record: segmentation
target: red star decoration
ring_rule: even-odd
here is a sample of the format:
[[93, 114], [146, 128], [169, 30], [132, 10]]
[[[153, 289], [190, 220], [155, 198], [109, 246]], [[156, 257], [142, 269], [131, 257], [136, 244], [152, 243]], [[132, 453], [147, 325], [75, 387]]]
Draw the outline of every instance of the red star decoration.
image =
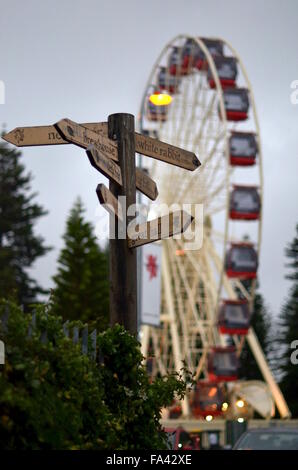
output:
[[147, 255], [147, 260], [146, 267], [150, 275], [149, 281], [150, 280], [157, 276], [157, 272], [158, 266], [156, 262], [157, 261], [157, 257], [152, 255]]

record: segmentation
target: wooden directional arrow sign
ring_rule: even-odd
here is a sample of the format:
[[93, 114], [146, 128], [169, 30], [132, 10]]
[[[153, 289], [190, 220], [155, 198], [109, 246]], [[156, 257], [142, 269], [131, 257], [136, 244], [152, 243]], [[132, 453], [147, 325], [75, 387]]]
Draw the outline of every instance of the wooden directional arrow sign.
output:
[[129, 248], [133, 248], [159, 240], [170, 237], [177, 234], [182, 233], [186, 230], [194, 218], [184, 210], [179, 210], [140, 225], [136, 225], [134, 229], [131, 229], [128, 235], [128, 244]]
[[[21, 127], [18, 127], [1, 137], [8, 142], [18, 147], [34, 146], [53, 145], [70, 144], [69, 140], [67, 140], [61, 136], [61, 135], [56, 129], [54, 125], [47, 126]], [[107, 125], [106, 121], [101, 123], [86, 123], [80, 124], [90, 130], [107, 137], [108, 134], [107, 129]]]
[[[108, 138], [108, 127], [107, 122], [76, 124], [78, 123], [65, 119], [52, 126], [19, 127], [3, 136], [3, 139], [19, 147], [25, 146], [52, 145], [74, 143], [84, 148], [91, 144], [105, 146], [109, 157], [117, 161], [117, 144]], [[136, 152], [192, 171], [200, 166], [200, 162], [194, 153], [188, 151], [150, 137], [135, 132], [135, 146]], [[75, 132], [75, 126], [81, 126], [85, 129], [77, 129], [77, 137], [68, 133], [66, 121], [71, 130]], [[102, 136], [101, 140], [95, 133]]]
[[137, 189], [147, 196], [149, 198], [152, 200], [156, 199], [158, 195], [158, 190], [155, 182], [148, 176], [146, 172], [136, 167], [136, 185]]
[[96, 191], [98, 198], [100, 202], [111, 215], [115, 215], [117, 216], [119, 220], [123, 221], [122, 208], [116, 197], [114, 196], [104, 184], [99, 184], [97, 187]]
[[[112, 160], [106, 157], [100, 152], [92, 145], [87, 148], [87, 154], [91, 165], [103, 174], [108, 178], [112, 179], [122, 187], [122, 179], [121, 170], [119, 166]], [[155, 183], [145, 172], [138, 168], [136, 168], [136, 188], [153, 200], [157, 199], [158, 191]]]
[[193, 171], [199, 167], [200, 163], [198, 159], [194, 153], [182, 149], [150, 137], [135, 133], [135, 146], [136, 152], [165, 162], [185, 169]]
[[121, 170], [119, 166], [112, 160], [107, 157], [102, 153], [97, 150], [93, 145], [90, 145], [86, 151], [91, 165], [103, 174], [108, 178], [113, 180], [121, 186], [122, 186], [122, 179]]
[[118, 147], [117, 143], [111, 140], [106, 137], [95, 132], [87, 128], [68, 119], [63, 119], [54, 125], [57, 130], [65, 140], [67, 140], [72, 143], [86, 149], [88, 146], [93, 145], [95, 149], [99, 151], [103, 155], [113, 160], [118, 161]]

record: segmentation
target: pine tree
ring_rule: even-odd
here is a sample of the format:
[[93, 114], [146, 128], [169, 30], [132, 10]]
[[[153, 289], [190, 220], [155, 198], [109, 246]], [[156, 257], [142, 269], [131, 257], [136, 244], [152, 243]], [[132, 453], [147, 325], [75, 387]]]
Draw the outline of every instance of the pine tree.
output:
[[280, 385], [293, 417], [298, 419], [298, 365], [291, 361], [291, 356], [294, 351], [291, 347], [291, 343], [295, 340], [298, 340], [298, 223], [296, 229], [296, 235], [291, 243], [287, 247], [285, 251], [286, 256], [290, 261], [287, 265], [291, 272], [285, 277], [293, 282], [288, 297], [284, 304], [280, 315], [278, 324], [279, 334], [279, 370], [282, 376]]
[[102, 251], [97, 243], [96, 238], [93, 233], [93, 229], [90, 223], [84, 220], [84, 209], [81, 201], [78, 197], [67, 221], [66, 231], [63, 237], [65, 245], [60, 254], [58, 261], [58, 272], [53, 278], [55, 284], [53, 300], [55, 312], [60, 315], [66, 320], [80, 320], [96, 327], [100, 330], [105, 329], [108, 325], [109, 298], [108, 269], [108, 255], [107, 251]]
[[0, 260], [0, 297], [13, 297], [26, 308], [31, 303], [37, 301], [38, 294], [47, 293], [29, 275], [27, 271], [39, 257], [44, 255], [50, 248], [45, 246], [43, 238], [34, 234], [34, 225], [39, 218], [48, 213], [39, 205], [33, 202], [37, 193], [31, 193], [32, 174], [25, 172], [25, 168], [20, 161], [21, 153], [0, 142]]
[[[251, 325], [255, 332], [264, 353], [268, 360], [271, 349], [271, 325], [270, 316], [262, 295], [258, 292], [256, 292], [254, 303], [254, 308], [251, 321]], [[247, 342], [245, 342], [240, 359], [240, 366], [239, 377], [248, 380], [263, 380], [262, 374], [257, 364], [253, 354]]]

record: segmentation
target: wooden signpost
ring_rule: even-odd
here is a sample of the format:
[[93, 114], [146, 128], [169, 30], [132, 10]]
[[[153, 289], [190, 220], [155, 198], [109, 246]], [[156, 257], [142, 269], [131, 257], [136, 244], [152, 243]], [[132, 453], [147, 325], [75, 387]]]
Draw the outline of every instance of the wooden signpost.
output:
[[51, 126], [19, 127], [6, 134], [3, 139], [19, 147], [28, 146], [74, 144], [85, 149], [91, 165], [99, 171], [109, 179], [109, 189], [103, 184], [98, 185], [96, 191], [99, 201], [110, 214], [110, 227], [113, 222], [116, 236], [110, 240], [110, 324], [120, 323], [133, 334], [137, 334], [137, 281], [136, 248], [145, 244], [182, 233], [188, 228], [194, 218], [184, 211], [177, 211], [140, 225], [134, 225], [134, 230], [128, 233], [128, 225], [134, 222], [133, 217], [123, 214], [122, 207], [118, 202], [119, 196], [125, 196], [127, 208], [136, 203], [136, 188], [153, 200], [157, 199], [158, 191], [155, 183], [146, 172], [135, 166], [135, 152], [192, 171], [198, 168], [200, 163], [195, 154], [150, 137], [136, 133], [134, 129], [134, 116], [127, 114], [116, 114], [109, 116], [108, 122], [78, 124], [68, 119], [64, 119]]

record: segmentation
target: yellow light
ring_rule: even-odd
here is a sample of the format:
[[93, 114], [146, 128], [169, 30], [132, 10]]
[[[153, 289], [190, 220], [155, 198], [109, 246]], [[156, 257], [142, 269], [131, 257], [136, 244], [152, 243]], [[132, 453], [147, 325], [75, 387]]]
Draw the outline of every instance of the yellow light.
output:
[[207, 422], [211, 422], [213, 420], [213, 416], [211, 415], [207, 415], [205, 418], [205, 419]]
[[227, 410], [229, 406], [228, 403], [224, 402], [222, 405], [222, 411], [226, 411]]
[[172, 100], [172, 96], [166, 93], [154, 92], [149, 98], [150, 102], [151, 102], [156, 106], [166, 106], [170, 104]]
[[240, 423], [243, 423], [244, 422], [244, 418], [240, 417], [236, 420]]
[[243, 408], [244, 406], [244, 401], [240, 399], [240, 401], [239, 399], [236, 403], [236, 406], [239, 408]]

